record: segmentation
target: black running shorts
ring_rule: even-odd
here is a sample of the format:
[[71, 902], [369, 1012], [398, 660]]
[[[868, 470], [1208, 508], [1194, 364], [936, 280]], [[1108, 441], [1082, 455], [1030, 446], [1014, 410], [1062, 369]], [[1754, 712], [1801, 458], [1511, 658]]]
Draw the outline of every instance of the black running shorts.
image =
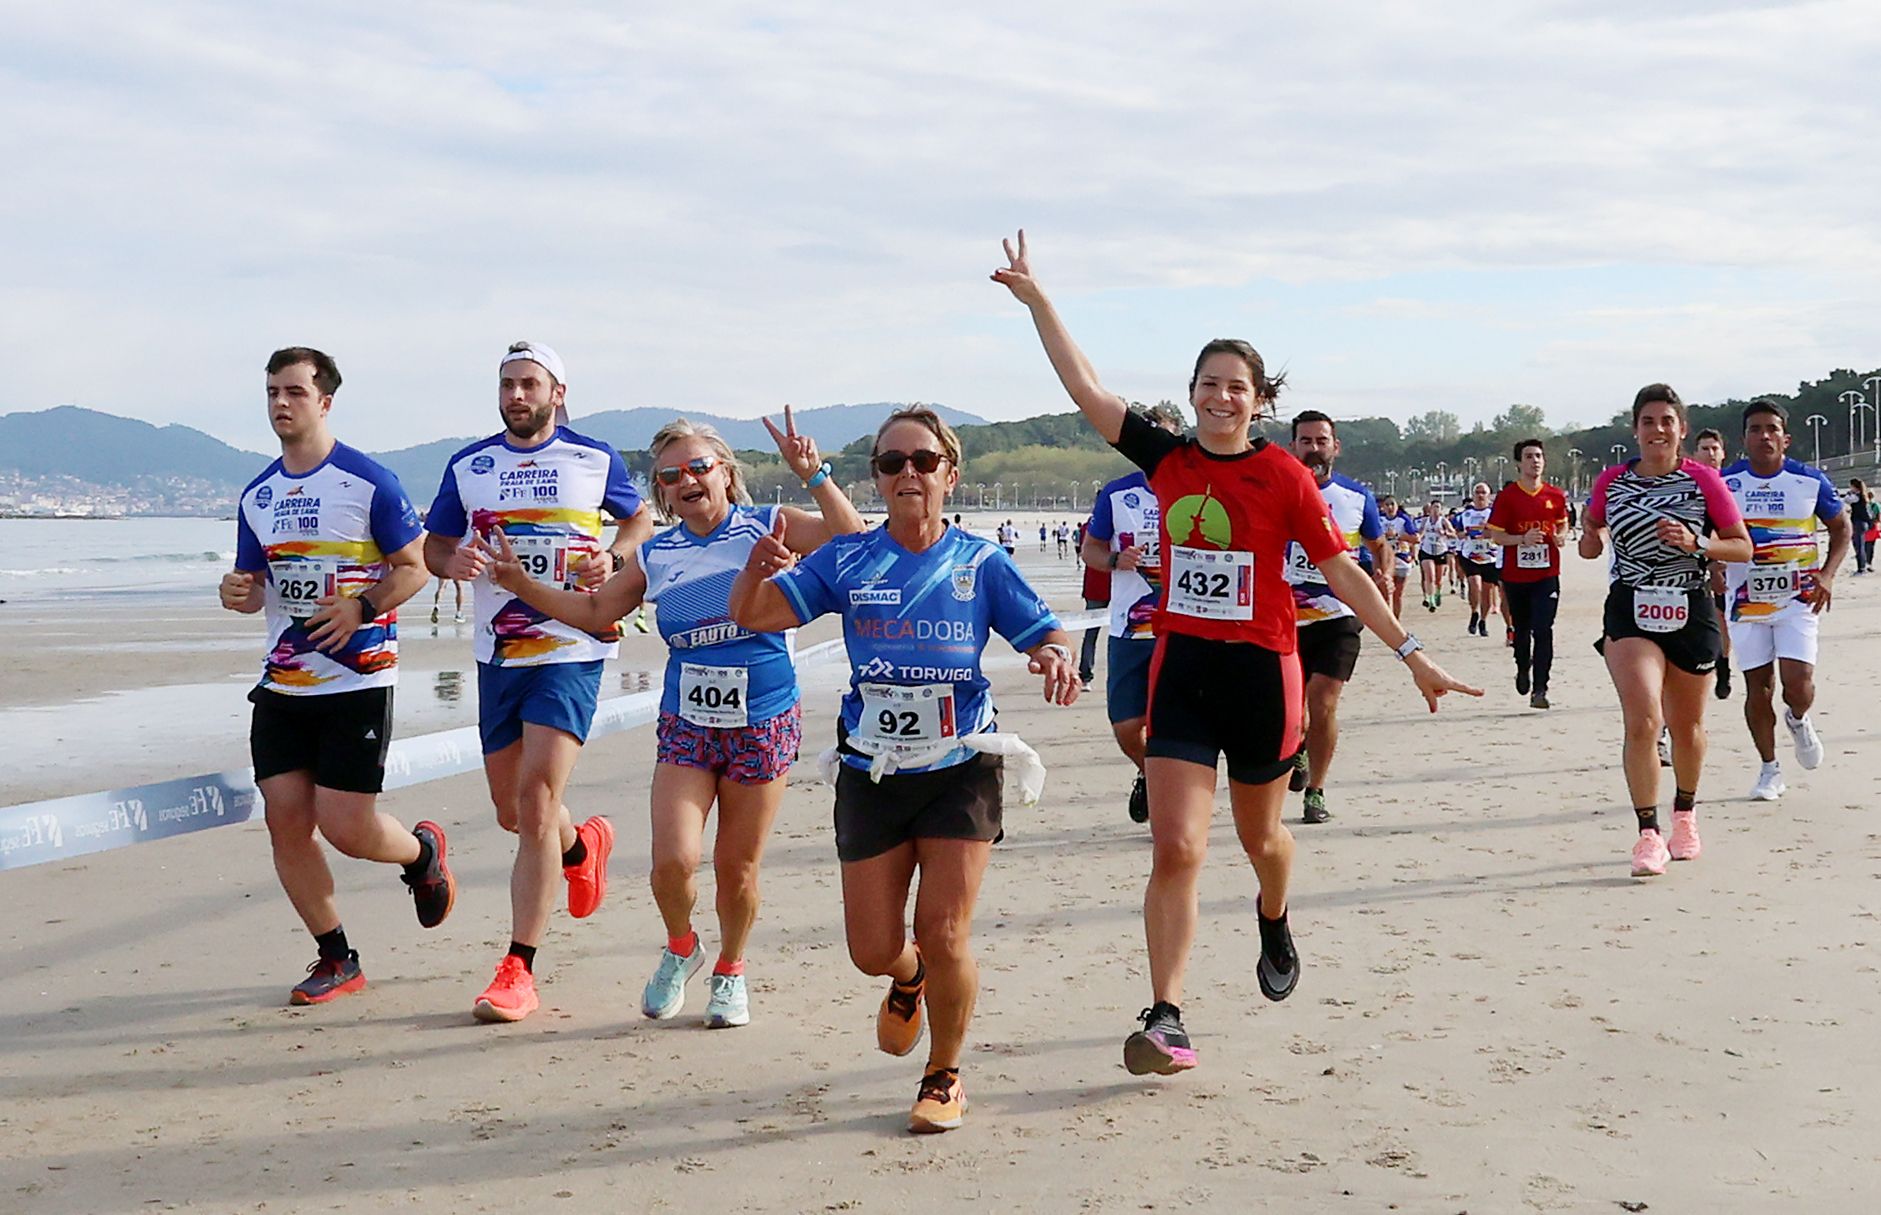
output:
[[1304, 678], [1320, 675], [1342, 682], [1349, 682], [1360, 654], [1362, 626], [1352, 616], [1333, 619], [1300, 626], [1297, 631], [1299, 660]]
[[1465, 558], [1460, 558], [1462, 568], [1465, 577], [1478, 577], [1488, 584], [1500, 584], [1500, 568], [1492, 562], [1480, 562]]
[[1685, 592], [1690, 609], [1686, 624], [1675, 632], [1656, 633], [1640, 629], [1635, 621], [1633, 589], [1618, 582], [1611, 584], [1603, 614], [1604, 639], [1644, 638], [1659, 646], [1672, 666], [1692, 674], [1713, 673], [1722, 654], [1722, 638], [1718, 617], [1708, 588], [1698, 587]]
[[1150, 701], [1147, 719], [1147, 755], [1200, 763], [1212, 769], [1224, 755], [1230, 780], [1246, 784], [1265, 784], [1287, 773], [1301, 744], [1303, 681], [1298, 654], [1283, 655], [1251, 643], [1204, 639], [1178, 634], [1159, 635], [1150, 673]]
[[840, 766], [836, 788], [834, 820], [838, 859], [844, 863], [868, 860], [909, 841], [926, 838], [996, 841], [1002, 834], [1003, 757], [979, 754], [965, 763], [938, 770], [885, 775], [879, 782], [845, 762]]
[[376, 794], [382, 791], [386, 757], [392, 730], [393, 690], [390, 686], [319, 695], [289, 695], [258, 687], [248, 693], [253, 709], [251, 721], [251, 756], [257, 782], [290, 772], [309, 771], [316, 786], [344, 792]]

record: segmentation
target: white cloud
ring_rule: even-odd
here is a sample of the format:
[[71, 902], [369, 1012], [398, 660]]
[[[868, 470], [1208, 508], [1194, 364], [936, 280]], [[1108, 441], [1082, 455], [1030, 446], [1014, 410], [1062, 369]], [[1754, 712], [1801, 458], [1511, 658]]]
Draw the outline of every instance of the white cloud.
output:
[[[1872, 365], [1881, 169], [1870, 150], [1881, 114], [1870, 85], [1881, 29], [1871, 3], [1377, 3], [1227, 14], [1212, 5], [958, 5], [942, 11], [816, 3], [627, 12], [612, 4], [241, 5], [198, 2], [152, 6], [65, 2], [15, 13], [0, 63], [6, 163], [29, 168], [1, 198], [8, 408], [79, 402], [204, 428], [262, 448], [258, 366], [273, 345], [312, 341], [341, 358], [349, 440], [383, 447], [491, 427], [492, 364], [503, 344], [525, 334], [559, 346], [583, 406], [668, 405], [751, 413], [778, 403], [920, 397], [1002, 417], [1064, 407], [1018, 309], [987, 281], [1002, 233], [1021, 221], [1037, 236], [1039, 269], [1130, 396], [1176, 394], [1199, 341], [1239, 326], [1323, 400], [1406, 415], [1436, 406], [1484, 417], [1517, 398], [1596, 418], [1645, 378], [1717, 384], [1717, 395], [1781, 386], [1840, 364]], [[1627, 294], [1608, 308], [1639, 308], [1657, 273], [1706, 290], [1707, 315], [1646, 310], [1622, 321], [1585, 301], [1585, 275]], [[1138, 315], [1108, 319], [1105, 298], [1119, 291]], [[1418, 276], [1443, 276], [1446, 293], [1417, 294]]]

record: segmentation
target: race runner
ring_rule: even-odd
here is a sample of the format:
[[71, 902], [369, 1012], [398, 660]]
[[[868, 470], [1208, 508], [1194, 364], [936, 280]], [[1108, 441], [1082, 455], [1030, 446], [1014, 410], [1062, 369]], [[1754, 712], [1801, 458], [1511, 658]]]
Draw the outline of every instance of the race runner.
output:
[[[1130, 821], [1146, 824], [1149, 816], [1147, 788], [1143, 772], [1150, 664], [1155, 650], [1153, 619], [1162, 591], [1159, 538], [1159, 507], [1143, 473], [1138, 469], [1105, 485], [1097, 495], [1080, 557], [1089, 568], [1106, 571], [1112, 589], [1107, 652], [1106, 712], [1119, 747], [1138, 770], [1127, 802]], [[1178, 435], [1184, 428], [1180, 413], [1161, 403], [1145, 413], [1151, 423]]]
[[[1309, 824], [1325, 823], [1331, 817], [1325, 803], [1324, 788], [1338, 741], [1337, 707], [1345, 684], [1350, 681], [1361, 647], [1361, 625], [1350, 607], [1328, 585], [1326, 576], [1297, 540], [1287, 550], [1285, 576], [1295, 599], [1298, 659], [1304, 676], [1305, 746], [1294, 758], [1288, 787], [1302, 787], [1302, 822]], [[1307, 409], [1291, 420], [1291, 451], [1311, 473], [1337, 527], [1388, 605], [1391, 595], [1393, 561], [1372, 491], [1333, 470], [1341, 449], [1333, 419], [1321, 412]]]
[[1471, 501], [1458, 511], [1458, 529], [1461, 538], [1457, 548], [1471, 609], [1468, 632], [1487, 638], [1489, 619], [1496, 613], [1500, 576], [1500, 549], [1489, 535], [1487, 526], [1492, 507], [1490, 488], [1486, 482], [1477, 482], [1472, 488]]
[[[1697, 433], [1694, 443], [1695, 460], [1722, 473], [1728, 461], [1727, 450], [1721, 432], [1713, 428], [1704, 428]], [[1729, 699], [1732, 689], [1732, 667], [1733, 639], [1729, 627], [1722, 631], [1722, 657], [1717, 666], [1715, 696], [1719, 700]], [[1709, 585], [1720, 620], [1729, 620], [1725, 582], [1726, 568], [1723, 563], [1712, 563], [1708, 572]]]
[[1303, 689], [1296, 643], [1294, 600], [1284, 576], [1289, 545], [1297, 541], [1325, 574], [1328, 587], [1403, 660], [1432, 710], [1447, 691], [1482, 694], [1450, 678], [1423, 653], [1354, 560], [1304, 464], [1263, 439], [1249, 437], [1257, 412], [1270, 406], [1279, 387], [1252, 346], [1237, 340], [1213, 340], [1198, 355], [1189, 390], [1197, 427], [1193, 437], [1170, 435], [1131, 413], [1122, 399], [1104, 388], [1030, 271], [1024, 232], [1004, 245], [1008, 264], [991, 275], [1027, 307], [1052, 366], [1072, 399], [1101, 436], [1144, 469], [1161, 508], [1160, 531], [1167, 580], [1152, 671], [1146, 766], [1154, 847], [1144, 911], [1153, 1000], [1124, 1044], [1124, 1065], [1133, 1074], [1170, 1074], [1196, 1066], [1197, 1056], [1182, 1024], [1179, 1005], [1198, 916], [1197, 886], [1206, 853], [1220, 758], [1226, 756], [1231, 807], [1239, 840], [1259, 878], [1257, 983], [1266, 999], [1284, 1000], [1297, 985], [1301, 964], [1292, 941], [1286, 911], [1294, 840], [1281, 818], [1289, 766], [1302, 741], [1298, 717]]
[[[896, 410], [877, 432], [870, 463], [889, 513], [886, 525], [857, 536], [839, 537], [801, 562], [774, 535], [759, 542], [730, 594], [734, 620], [751, 631], [778, 631], [840, 613], [853, 679], [842, 701], [835, 751], [835, 841], [842, 872], [845, 928], [851, 959], [860, 971], [892, 980], [877, 1017], [877, 1047], [899, 1057], [916, 1049], [925, 1019], [932, 1023], [928, 1057], [908, 1126], [919, 1134], [962, 1126], [967, 1104], [958, 1066], [979, 983], [969, 930], [980, 884], [1003, 819], [1001, 781], [1007, 756], [1036, 769], [1036, 753], [999, 729], [980, 656], [995, 632], [1026, 654], [1050, 704], [1070, 705], [1080, 692], [1068, 637], [1010, 560], [991, 544], [948, 527], [942, 508], [960, 478], [961, 448], [951, 428], [928, 408]], [[907, 899], [917, 871], [913, 941], [907, 938]]]
[[660, 428], [650, 443], [655, 513], [670, 525], [629, 554], [621, 569], [592, 596], [531, 578], [499, 532], [491, 572], [496, 583], [554, 619], [597, 634], [647, 601], [656, 603], [658, 628], [669, 648], [657, 729], [657, 757], [651, 791], [652, 892], [665, 927], [665, 948], [643, 992], [642, 1012], [650, 1019], [669, 1019], [684, 1009], [685, 983], [705, 965], [705, 949], [692, 921], [706, 821], [716, 803], [719, 817], [712, 854], [720, 941], [704, 1016], [706, 1028], [742, 1026], [750, 1020], [744, 953], [759, 907], [759, 867], [801, 738], [800, 698], [791, 654], [782, 633], [752, 633], [731, 622], [730, 586], [761, 538], [775, 533], [793, 553], [808, 554], [836, 535], [863, 531], [862, 521], [809, 437], [798, 434], [788, 405], [783, 432], [764, 419], [788, 468], [803, 481], [823, 513], [782, 506], [753, 506], [737, 458], [713, 428], [678, 419]]
[[401, 866], [421, 927], [437, 927], [451, 911], [455, 892], [443, 829], [427, 820], [408, 830], [376, 807], [392, 730], [397, 651], [396, 609], [429, 581], [420, 558], [422, 528], [415, 510], [391, 471], [332, 437], [327, 420], [342, 379], [333, 359], [316, 349], [292, 346], [272, 353], [266, 366], [269, 418], [282, 454], [245, 488], [239, 499], [235, 568], [222, 578], [218, 594], [225, 610], [265, 614], [269, 640], [259, 683], [251, 690], [251, 753], [277, 876], [316, 945], [317, 958], [288, 997], [296, 1005], [323, 1003], [364, 988], [367, 980], [340, 920], [332, 875], [315, 833], [347, 856]]
[[1426, 504], [1422, 515], [1413, 519], [1407, 526], [1407, 530], [1416, 540], [1416, 550], [1419, 564], [1423, 607], [1434, 613], [1441, 604], [1445, 573], [1451, 559], [1454, 529], [1442, 512], [1441, 504], [1433, 499]]
[[1488, 534], [1504, 553], [1501, 571], [1504, 598], [1513, 619], [1516, 693], [1529, 696], [1532, 709], [1549, 709], [1548, 691], [1553, 657], [1553, 628], [1560, 599], [1560, 550], [1567, 538], [1567, 501], [1563, 490], [1542, 480], [1546, 465], [1545, 448], [1540, 438], [1521, 439], [1513, 449], [1519, 477], [1497, 494], [1488, 522]]
[[[1819, 470], [1789, 458], [1788, 410], [1776, 402], [1758, 399], [1744, 409], [1742, 418], [1744, 457], [1723, 470], [1723, 479], [1744, 517], [1754, 550], [1750, 563], [1727, 565], [1728, 627], [1745, 681], [1745, 719], [1762, 764], [1750, 798], [1774, 801], [1787, 790], [1775, 751], [1775, 686], [1780, 675], [1784, 704], [1783, 722], [1792, 739], [1799, 766], [1810, 771], [1822, 762], [1825, 747], [1809, 715], [1814, 701], [1819, 616], [1831, 607], [1833, 581], [1849, 551], [1852, 535], [1849, 514], [1829, 478]], [[1829, 532], [1828, 553], [1821, 561], [1815, 535], [1818, 519]]]
[[[557, 867], [568, 882], [568, 912], [577, 919], [592, 915], [605, 896], [613, 826], [597, 814], [576, 828], [561, 800], [592, 723], [604, 661], [617, 653], [618, 624], [589, 634], [549, 618], [491, 580], [483, 541], [499, 528], [532, 574], [564, 586], [597, 585], [651, 529], [651, 519], [617, 452], [566, 427], [566, 376], [560, 356], [546, 346], [518, 341], [500, 359], [498, 399], [505, 430], [462, 449], [449, 460], [429, 520], [423, 556], [433, 574], [473, 582], [480, 732], [486, 777], [499, 825], [519, 837], [511, 878], [512, 941], [489, 986], [472, 1004], [477, 1020], [518, 1021], [539, 1007], [532, 966], [551, 911]], [[610, 548], [601, 543], [603, 509], [619, 520]]]
[[[1719, 626], [1707, 585], [1706, 561], [1748, 561], [1753, 548], [1733, 498], [1715, 471], [1682, 455], [1687, 410], [1676, 392], [1665, 383], [1642, 387], [1632, 406], [1638, 457], [1603, 471], [1595, 483], [1578, 546], [1582, 558], [1599, 559], [1611, 541], [1610, 589], [1605, 605], [1600, 646], [1625, 715], [1623, 766], [1640, 833], [1630, 855], [1634, 877], [1663, 875], [1668, 860], [1696, 860], [1702, 849], [1694, 808], [1707, 744], [1703, 721], [1711, 670], [1720, 657]], [[1655, 746], [1662, 724], [1670, 726], [1675, 789], [1671, 842], [1664, 840], [1657, 812], [1660, 778]]]
[[1380, 516], [1386, 540], [1392, 551], [1393, 559], [1391, 604], [1394, 615], [1401, 620], [1403, 596], [1415, 559], [1411, 533], [1408, 529], [1412, 519], [1391, 494], [1379, 499]]

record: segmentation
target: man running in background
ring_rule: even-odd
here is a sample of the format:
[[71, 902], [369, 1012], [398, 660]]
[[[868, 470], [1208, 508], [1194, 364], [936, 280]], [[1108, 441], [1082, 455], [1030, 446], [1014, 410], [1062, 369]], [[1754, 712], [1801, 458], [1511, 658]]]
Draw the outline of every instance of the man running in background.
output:
[[[1096, 498], [1080, 555], [1088, 567], [1107, 571], [1110, 583], [1110, 616], [1107, 661], [1106, 709], [1118, 746], [1138, 769], [1127, 803], [1131, 821], [1145, 824], [1149, 813], [1144, 771], [1150, 668], [1156, 645], [1152, 621], [1163, 589], [1159, 539], [1160, 509], [1143, 471], [1135, 470], [1105, 485]], [[1172, 407], [1159, 405], [1144, 412], [1147, 419], [1172, 434], [1182, 434], [1183, 419]]]
[[[1079, 524], [1076, 530], [1076, 540], [1082, 564], [1082, 595], [1086, 612], [1106, 609], [1111, 601], [1109, 568], [1096, 568], [1082, 561], [1083, 549], [1089, 526], [1088, 520]], [[1080, 650], [1078, 674], [1083, 688], [1088, 689], [1094, 681], [1094, 667], [1098, 637], [1106, 630], [1099, 626], [1085, 629]]]
[[[1786, 456], [1790, 441], [1787, 410], [1776, 402], [1757, 400], [1742, 412], [1744, 457], [1723, 470], [1724, 481], [1742, 511], [1754, 547], [1751, 563], [1727, 565], [1728, 625], [1746, 684], [1745, 719], [1763, 765], [1750, 795], [1755, 800], [1775, 800], [1787, 790], [1775, 752], [1774, 689], [1780, 674], [1785, 710], [1783, 716], [1801, 768], [1814, 770], [1823, 759], [1824, 745], [1809, 717], [1814, 698], [1813, 673], [1817, 655], [1819, 615], [1831, 606], [1833, 580], [1849, 549], [1852, 531], [1844, 504], [1825, 473]], [[1828, 553], [1819, 565], [1815, 529], [1820, 519], [1830, 534]]]
[[[1727, 450], [1721, 433], [1712, 427], [1699, 430], [1695, 438], [1695, 460], [1721, 472], [1727, 463]], [[1715, 697], [1721, 700], [1730, 698], [1732, 687], [1732, 641], [1730, 631], [1727, 627], [1722, 634], [1723, 656], [1716, 669]], [[1726, 596], [1725, 570], [1723, 565], [1714, 563], [1709, 570], [1709, 583], [1720, 621], [1728, 621], [1729, 617]]]
[[1497, 600], [1500, 581], [1499, 548], [1489, 536], [1487, 527], [1492, 505], [1490, 489], [1486, 482], [1477, 482], [1472, 488], [1471, 500], [1458, 511], [1457, 528], [1461, 538], [1457, 549], [1466, 583], [1471, 613], [1468, 630], [1471, 634], [1487, 637], [1489, 620], [1497, 610]]
[[[1320, 570], [1296, 541], [1290, 544], [1285, 578], [1293, 589], [1296, 606], [1298, 653], [1305, 681], [1306, 739], [1302, 752], [1295, 757], [1294, 779], [1303, 790], [1303, 821], [1312, 825], [1330, 819], [1323, 792], [1338, 740], [1337, 706], [1343, 689], [1353, 673], [1360, 650], [1361, 626], [1351, 609], [1332, 592]], [[1314, 476], [1335, 523], [1389, 603], [1392, 596], [1392, 560], [1375, 498], [1368, 488], [1332, 471], [1340, 450], [1334, 421], [1322, 412], [1307, 409], [1292, 420], [1292, 451]]]
[[[518, 1021], [538, 1007], [532, 966], [552, 908], [557, 868], [568, 882], [568, 910], [575, 919], [592, 915], [605, 896], [612, 824], [597, 814], [576, 828], [561, 799], [593, 720], [604, 661], [617, 653], [619, 626], [593, 635], [553, 620], [495, 584], [485, 572], [486, 558], [471, 540], [502, 531], [533, 576], [565, 586], [595, 585], [651, 533], [651, 517], [614, 449], [566, 428], [566, 376], [560, 356], [546, 346], [518, 341], [499, 361], [499, 408], [506, 429], [455, 454], [448, 464], [432, 509], [423, 555], [433, 574], [474, 581], [480, 730], [485, 772], [500, 826], [519, 835], [511, 879], [512, 935], [493, 981], [472, 1006], [479, 1021]], [[601, 545], [603, 509], [619, 521], [610, 547]]]
[[1406, 584], [1414, 563], [1412, 520], [1391, 494], [1378, 499], [1381, 519], [1386, 541], [1393, 555], [1392, 590], [1388, 598], [1395, 616], [1401, 620], [1402, 602]]
[[1567, 498], [1561, 488], [1544, 483], [1545, 449], [1540, 438], [1521, 439], [1513, 448], [1519, 478], [1498, 493], [1487, 522], [1488, 536], [1502, 549], [1501, 580], [1514, 631], [1515, 685], [1518, 694], [1529, 695], [1532, 709], [1549, 709], [1547, 693], [1553, 658], [1553, 627], [1559, 603], [1560, 550], [1567, 540]]
[[332, 437], [327, 419], [342, 378], [331, 357], [309, 347], [274, 351], [266, 366], [269, 420], [281, 444], [281, 455], [244, 489], [240, 499], [235, 569], [223, 577], [219, 590], [222, 607], [242, 613], [266, 612], [268, 643], [260, 682], [252, 691], [251, 751], [277, 876], [317, 946], [318, 958], [288, 997], [293, 1005], [319, 1004], [359, 990], [367, 984], [356, 950], [350, 947], [335, 901], [335, 884], [315, 832], [347, 856], [401, 866], [422, 927], [436, 927], [451, 911], [455, 890], [442, 829], [426, 820], [409, 830], [377, 808], [391, 732], [397, 653], [396, 608], [425, 586], [420, 519], [393, 473]]

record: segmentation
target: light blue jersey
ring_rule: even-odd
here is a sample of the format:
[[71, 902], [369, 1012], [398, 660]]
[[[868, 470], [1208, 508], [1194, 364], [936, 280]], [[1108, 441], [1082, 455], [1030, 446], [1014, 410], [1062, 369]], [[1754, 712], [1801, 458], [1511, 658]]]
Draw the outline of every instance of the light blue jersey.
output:
[[756, 543], [770, 532], [777, 507], [732, 506], [722, 524], [706, 537], [693, 534], [682, 523], [657, 534], [639, 546], [638, 559], [647, 579], [646, 602], [656, 604], [658, 628], [669, 648], [660, 709], [699, 725], [724, 728], [761, 724], [790, 709], [800, 696], [785, 634], [751, 633], [731, 621], [728, 604], [730, 589]]
[[802, 624], [828, 613], [841, 613], [853, 680], [842, 704], [843, 763], [867, 771], [873, 755], [893, 755], [901, 773], [950, 767], [971, 760], [977, 753], [957, 742], [962, 736], [997, 730], [989, 683], [980, 669], [981, 653], [995, 631], [1022, 652], [1036, 645], [1060, 623], [999, 546], [952, 527], [926, 552], [910, 553], [882, 528], [833, 539], [774, 580]]

